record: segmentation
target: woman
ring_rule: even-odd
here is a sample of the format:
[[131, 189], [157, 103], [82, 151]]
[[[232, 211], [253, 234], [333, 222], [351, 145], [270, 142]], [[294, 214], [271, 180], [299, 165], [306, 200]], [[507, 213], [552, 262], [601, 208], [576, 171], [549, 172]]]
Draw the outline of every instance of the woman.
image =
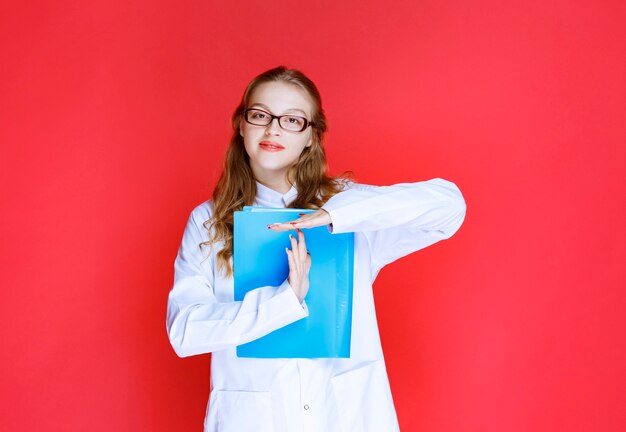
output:
[[[175, 263], [175, 281], [169, 296], [167, 322], [169, 338], [177, 354], [182, 357], [211, 352], [211, 389], [204, 431], [376, 431], [399, 430], [384, 362], [373, 301], [372, 283], [383, 266], [405, 255], [449, 237], [460, 227], [465, 215], [465, 204], [461, 193], [453, 183], [440, 179], [383, 187], [360, 185], [327, 176], [323, 139], [326, 123], [319, 93], [314, 84], [299, 71], [278, 67], [256, 77], [247, 88], [232, 120], [234, 132], [227, 153], [223, 172], [211, 199], [192, 210]], [[351, 358], [289, 359], [237, 358], [235, 346], [251, 341], [307, 316], [306, 297], [311, 259], [306, 250], [306, 229], [326, 225], [334, 233], [355, 232]], [[287, 280], [278, 287], [262, 287], [249, 291], [242, 301], [233, 301], [232, 255], [233, 251], [233, 213], [246, 205], [277, 207], [312, 208], [318, 210], [288, 223], [268, 226], [272, 231], [297, 230], [287, 254], [290, 272]]]

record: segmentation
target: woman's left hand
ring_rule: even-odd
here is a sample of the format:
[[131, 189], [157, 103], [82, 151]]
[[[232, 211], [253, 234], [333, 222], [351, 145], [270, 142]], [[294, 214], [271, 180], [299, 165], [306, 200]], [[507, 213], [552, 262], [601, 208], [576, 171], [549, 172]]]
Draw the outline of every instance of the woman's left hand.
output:
[[306, 214], [302, 214], [301, 217], [291, 222], [279, 223], [268, 225], [268, 228], [274, 231], [286, 231], [290, 230], [311, 228], [328, 225], [332, 223], [332, 221], [329, 213], [322, 209], [320, 209], [312, 213]]

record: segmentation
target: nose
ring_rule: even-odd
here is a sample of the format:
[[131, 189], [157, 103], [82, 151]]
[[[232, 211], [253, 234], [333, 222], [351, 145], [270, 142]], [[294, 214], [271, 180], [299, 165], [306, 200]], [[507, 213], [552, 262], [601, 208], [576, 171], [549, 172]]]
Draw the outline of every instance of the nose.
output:
[[266, 131], [264, 132], [268, 135], [275, 135], [280, 134], [281, 128], [278, 121], [278, 118], [273, 118], [271, 122], [266, 126]]

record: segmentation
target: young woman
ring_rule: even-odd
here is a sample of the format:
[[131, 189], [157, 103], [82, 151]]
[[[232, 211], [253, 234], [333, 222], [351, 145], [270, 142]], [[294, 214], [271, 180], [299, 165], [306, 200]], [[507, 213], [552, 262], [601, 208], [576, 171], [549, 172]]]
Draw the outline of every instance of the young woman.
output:
[[[180, 357], [212, 352], [211, 388], [204, 430], [225, 432], [360, 431], [385, 432], [399, 429], [385, 366], [377, 325], [371, 284], [383, 266], [403, 256], [451, 236], [461, 226], [465, 213], [465, 203], [459, 190], [453, 183], [440, 179], [382, 187], [357, 184], [327, 176], [323, 139], [326, 123], [319, 93], [312, 81], [299, 71], [278, 67], [256, 77], [248, 86], [232, 118], [234, 132], [226, 156], [223, 172], [211, 199], [196, 207], [191, 213], [175, 263], [175, 281], [168, 300], [167, 329], [172, 346]], [[236, 346], [256, 339], [308, 315], [305, 297], [309, 288], [308, 275], [310, 267], [315, 265], [306, 251], [306, 229], [325, 225], [334, 233], [355, 232], [351, 358], [258, 359], [236, 357]], [[232, 257], [233, 253], [233, 213], [245, 205], [276, 207], [311, 208], [317, 210], [290, 223], [269, 225], [272, 230], [295, 230], [291, 250], [286, 251], [290, 274], [281, 286], [267, 286], [249, 291], [242, 301], [233, 301]]]

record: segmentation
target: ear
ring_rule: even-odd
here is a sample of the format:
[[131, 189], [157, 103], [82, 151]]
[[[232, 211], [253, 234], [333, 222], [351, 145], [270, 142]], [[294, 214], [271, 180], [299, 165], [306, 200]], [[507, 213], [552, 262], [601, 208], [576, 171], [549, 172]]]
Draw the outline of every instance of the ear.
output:
[[307, 143], [305, 146], [306, 147], [311, 147], [313, 143], [313, 134], [312, 132]]

